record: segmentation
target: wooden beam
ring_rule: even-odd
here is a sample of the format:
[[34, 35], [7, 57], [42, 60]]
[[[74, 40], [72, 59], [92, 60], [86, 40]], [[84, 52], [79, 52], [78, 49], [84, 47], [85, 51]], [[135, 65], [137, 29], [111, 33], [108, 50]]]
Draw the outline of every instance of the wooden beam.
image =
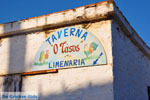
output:
[[46, 70], [38, 71], [26, 72], [20, 74], [22, 75], [32, 75], [39, 74], [52, 73], [58, 73], [58, 69], [50, 69], [52, 70]]

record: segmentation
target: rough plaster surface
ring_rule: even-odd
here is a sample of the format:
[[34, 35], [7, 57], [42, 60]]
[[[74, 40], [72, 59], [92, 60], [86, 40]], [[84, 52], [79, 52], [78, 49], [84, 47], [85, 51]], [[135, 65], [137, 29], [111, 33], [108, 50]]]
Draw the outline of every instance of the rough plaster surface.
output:
[[[21, 91], [28, 92], [35, 92], [39, 93], [39, 100], [104, 100], [148, 100], [147, 90], [147, 86], [150, 86], [150, 54], [150, 50], [143, 41], [137, 34], [120, 12], [115, 4], [106, 2], [102, 2], [100, 3], [94, 4], [77, 8], [74, 9], [42, 16], [4, 24], [0, 24], [0, 69], [0, 75], [11, 73], [13, 74], [32, 70], [32, 62], [37, 51], [41, 44], [49, 34], [56, 31], [65, 26], [69, 26], [82, 28], [86, 29], [95, 35], [100, 41], [103, 46], [106, 53], [107, 61], [107, 65], [78, 68], [67, 69], [59, 70], [59, 72], [54, 74], [47, 74], [27, 76], [12, 75], [2, 76], [0, 78], [0, 91], [5, 92]], [[45, 30], [48, 26], [49, 30]], [[117, 22], [112, 22], [113, 19]], [[15, 36], [10, 37], [10, 34]], [[112, 18], [109, 17], [110, 13]], [[14, 35], [15, 34], [20, 34], [18, 35]]]
[[[107, 3], [107, 1], [105, 2], [103, 2], [99, 4], [94, 4], [94, 6], [90, 6], [90, 5], [86, 7], [86, 6], [81, 7], [73, 9], [72, 9], [65, 11], [54, 13], [42, 16], [31, 18], [19, 21], [8, 23], [0, 25], [0, 34], [3, 34], [9, 32], [21, 30], [32, 28], [36, 28], [41, 26], [41, 28], [45, 25], [50, 25], [50, 26], [62, 24], [72, 23], [89, 19], [96, 19], [100, 17], [101, 17], [109, 12], [113, 11], [113, 4], [111, 3]], [[94, 17], [97, 16], [96, 18]]]
[[117, 24], [113, 21], [112, 26], [112, 32], [113, 50], [112, 48], [113, 54], [113, 65], [114, 83], [114, 94], [115, 100], [148, 100], [147, 87], [148, 86], [150, 85], [150, 70], [150, 59], [143, 54], [129, 39], [128, 37], [123, 34], [123, 32]]
[[22, 86], [22, 77], [19, 75], [12, 75], [10, 76], [0, 77], [0, 92], [20, 92], [22, 87], [21, 84]]
[[[86, 29], [90, 32], [92, 33], [99, 39], [103, 46], [105, 50], [107, 59], [107, 65], [95, 66], [86, 67], [80, 68], [76, 68], [59, 70], [59, 72], [55, 74], [47, 74], [39, 75], [27, 76], [23, 76], [22, 80], [23, 82], [21, 86], [23, 92], [35, 92], [39, 93], [39, 100], [49, 100], [49, 98], [53, 98], [50, 100], [99, 100], [99, 98], [103, 98], [103, 100], [113, 100], [113, 85], [112, 64], [112, 50], [111, 46], [112, 42], [111, 37], [111, 20], [106, 20], [98, 22], [83, 24], [75, 25], [72, 27], [77, 27]], [[0, 59], [3, 59], [3, 56], [7, 58], [9, 61], [4, 61], [2, 68], [6, 69], [1, 73], [14, 73], [18, 72], [31, 71], [32, 63], [32, 62], [37, 51], [40, 45], [45, 39], [48, 35], [60, 29], [58, 28], [59, 29], [47, 30], [48, 31], [35, 32], [30, 34], [15, 36], [8, 38], [4, 38], [1, 42], [2, 45], [0, 50], [3, 50], [4, 47], [8, 49], [9, 49], [7, 54], [5, 53], [1, 53]], [[13, 79], [15, 83], [19, 81], [13, 76], [8, 76], [11, 78], [3, 79], [8, 81]], [[18, 83], [14, 86], [19, 87]], [[10, 87], [13, 91], [14, 87]], [[4, 85], [1, 89], [3, 92], [3, 89]]]
[[0, 62], [1, 67], [0, 74], [12, 73], [16, 73], [28, 71], [30, 70], [31, 72], [32, 63], [34, 56], [36, 52], [40, 46], [40, 44], [44, 41], [45, 37], [43, 32], [39, 33], [41, 34], [37, 33], [35, 34], [21, 35], [8, 38], [5, 38], [1, 40], [0, 53], [1, 57], [0, 55], [1, 64]]
[[150, 49], [142, 39], [131, 26], [127, 20], [123, 15], [121, 12], [122, 11], [119, 11], [117, 6], [115, 4], [114, 6], [114, 10], [115, 14], [114, 18], [115, 16], [114, 20], [118, 23], [116, 24], [120, 24], [120, 25], [122, 29], [122, 30], [127, 31], [123, 33], [126, 34], [131, 37], [128, 37], [133, 40], [131, 41], [135, 43], [135, 47], [136, 46], [141, 49], [142, 49], [142, 52], [147, 54], [145, 55], [149, 57], [150, 60]]
[[113, 100], [113, 83], [112, 66], [108, 66], [107, 65], [103, 66], [96, 66], [80, 68], [76, 68], [70, 69], [61, 70], [57, 73], [55, 74], [48, 74], [31, 76], [27, 76], [23, 77], [23, 84], [22, 91], [29, 92], [37, 92], [39, 95], [39, 100], [100, 100], [100, 98], [102, 98], [101, 100]]
[[[1, 57], [0, 55], [0, 60], [4, 62], [1, 63], [1, 69], [3, 69], [4, 70], [0, 70], [0, 74], [13, 73], [19, 73], [28, 71], [32, 71], [32, 64], [36, 53], [38, 49], [42, 43], [46, 38], [50, 34], [60, 29], [61, 28], [50, 30], [45, 31], [30, 33], [32, 34], [20, 35], [2, 39], [1, 42], [0, 51]], [[103, 46], [105, 50], [107, 58], [107, 62], [110, 66], [112, 64], [111, 43], [111, 22], [110, 20], [106, 20], [106, 21], [97, 22], [93, 23], [89, 23], [85, 25], [83, 24], [76, 25], [72, 26], [75, 27], [83, 28], [83, 25], [85, 29], [86, 29], [90, 32], [91, 32], [99, 39]]]

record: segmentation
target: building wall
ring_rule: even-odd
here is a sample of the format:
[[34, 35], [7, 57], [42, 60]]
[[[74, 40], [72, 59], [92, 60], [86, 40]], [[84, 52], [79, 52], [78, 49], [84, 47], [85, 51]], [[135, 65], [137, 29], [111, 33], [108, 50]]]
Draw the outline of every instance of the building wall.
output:
[[[39, 100], [47, 100], [51, 97], [51, 100], [78, 100], [82, 99], [89, 100], [99, 100], [99, 98], [103, 98], [103, 100], [113, 100], [113, 84], [112, 61], [112, 53], [111, 26], [111, 20], [102, 20], [104, 21], [100, 21], [87, 23], [75, 25], [71, 25], [71, 27], [77, 27], [86, 29], [90, 32], [92, 33], [99, 39], [103, 46], [106, 53], [107, 61], [107, 65], [93, 66], [79, 68], [63, 69], [58, 71], [58, 73], [50, 73], [37, 75], [33, 75], [25, 76], [15, 75], [0, 77], [1, 81], [0, 84], [1, 91], [13, 92], [14, 91], [31, 92], [35, 92], [39, 93]], [[21, 35], [14, 36], [2, 39], [0, 50], [1, 50], [1, 55], [0, 59], [5, 59], [5, 61], [1, 64], [4, 72], [2, 73], [17, 73], [19, 69], [20, 72], [25, 71], [31, 70], [34, 57], [40, 45], [51, 33], [60, 29], [61, 28], [54, 28], [56, 29], [42, 30], [44, 31], [34, 32], [30, 33]], [[11, 80], [11, 82], [8, 81]], [[17, 89], [15, 88], [18, 87]]]
[[112, 70], [112, 66], [106, 66], [108, 65], [104, 66], [96, 66], [80, 68], [69, 69], [61, 70], [57, 73], [53, 74], [47, 74], [41, 75], [27, 76], [23, 77], [23, 85], [22, 91], [27, 92], [38, 92], [39, 96], [39, 100], [99, 100], [100, 98], [103, 100], [113, 100], [113, 81]]
[[[65, 11], [42, 16], [4, 24], [0, 24], [0, 88], [0, 92], [35, 92], [39, 94], [39, 100], [104, 100], [148, 100], [147, 86], [150, 86], [150, 54], [149, 52], [150, 50], [143, 41], [129, 24], [118, 8], [113, 2], [109, 1], [97, 3]], [[107, 64], [98, 66], [92, 66], [76, 68], [62, 69], [55, 73], [48, 73], [28, 75], [23, 75], [20, 73], [32, 71], [32, 64], [37, 51], [44, 40], [52, 33], [60, 29], [60, 28], [69, 27], [75, 27], [82, 28], [92, 33], [99, 39], [105, 51], [107, 60]]]
[[112, 49], [113, 53], [113, 64], [114, 86], [114, 99], [117, 100], [148, 100], [147, 87], [148, 86], [150, 85], [150, 75], [149, 77], [150, 71], [150, 59], [139, 49], [137, 45], [133, 44], [130, 39], [130, 35], [128, 38], [125, 34], [125, 30], [124, 32], [121, 27], [114, 21], [112, 21], [112, 37], [113, 45]]

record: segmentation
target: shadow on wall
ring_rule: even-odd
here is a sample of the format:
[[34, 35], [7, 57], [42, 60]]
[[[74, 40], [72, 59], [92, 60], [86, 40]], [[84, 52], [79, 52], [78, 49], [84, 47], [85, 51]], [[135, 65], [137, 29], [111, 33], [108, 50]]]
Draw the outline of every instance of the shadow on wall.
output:
[[[9, 63], [7, 72], [10, 73], [8, 72], [12, 73], [10, 72], [17, 73], [19, 71], [24, 71], [25, 67], [25, 63], [26, 47], [26, 35], [20, 35], [16, 36], [17, 35], [10, 37], [8, 37], [9, 41]], [[10, 92], [21, 91], [21, 89], [22, 79], [20, 75], [12, 75], [10, 76], [11, 75], [4, 77], [3, 82], [3, 91], [6, 92]], [[6, 33], [10, 30], [15, 28], [16, 29], [21, 29], [21, 24], [18, 20], [18, 22], [11, 23], [11, 26], [9, 22], [9, 24], [4, 24], [4, 33]]]
[[123, 32], [117, 24], [113, 21], [112, 24], [112, 39], [113, 45], [112, 49], [113, 57], [113, 67], [114, 83], [113, 81], [114, 87], [114, 99], [117, 100], [148, 100], [148, 98], [146, 82], [149, 78], [146, 78], [146, 71], [149, 67], [148, 66], [148, 60], [143, 54], [129, 39]]
[[[89, 82], [87, 86], [83, 87], [84, 86], [79, 86], [82, 84], [76, 84], [78, 85], [77, 87], [79, 88], [72, 88], [72, 84], [71, 83], [68, 87], [63, 81], [61, 84], [62, 88], [62, 92], [58, 91], [53, 91], [52, 93], [48, 93], [48, 94], [43, 91], [42, 92], [42, 87], [46, 87], [47, 89], [47, 85], [39, 85], [39, 100], [112, 100], [113, 96], [113, 90], [112, 83], [106, 83], [102, 85], [95, 85], [91, 82]], [[15, 72], [25, 70], [26, 54], [26, 35], [17, 35], [19, 36], [15, 36], [9, 37], [9, 63], [8, 72]], [[10, 76], [5, 76], [3, 80], [3, 92], [17, 92], [22, 91], [22, 76], [18, 75], [8, 75]], [[12, 28], [15, 27], [18, 29], [22, 28], [21, 27], [19, 22], [17, 25], [11, 25]], [[8, 28], [7, 23], [5, 27], [4, 25], [4, 30], [7, 34], [8, 30]], [[49, 88], [50, 90], [51, 92], [51, 88]], [[47, 91], [47, 90], [48, 89], [44, 90]], [[49, 82], [48, 85], [50, 84]], [[24, 91], [27, 92], [29, 91]], [[76, 81], [78, 81], [77, 79]], [[52, 87], [54, 87], [53, 85]]]
[[90, 82], [89, 82], [87, 86], [80, 86], [81, 84], [79, 85], [78, 83], [77, 86], [79, 88], [73, 88], [73, 86], [71, 85], [67, 86], [63, 83], [60, 84], [62, 84], [61, 91], [51, 90], [51, 88], [49, 88], [50, 92], [49, 94], [44, 92], [42, 88], [43, 87], [45, 86], [39, 85], [39, 93], [38, 98], [39, 96], [38, 100], [113, 100], [113, 90], [112, 83], [108, 83], [101, 85], [95, 85]]

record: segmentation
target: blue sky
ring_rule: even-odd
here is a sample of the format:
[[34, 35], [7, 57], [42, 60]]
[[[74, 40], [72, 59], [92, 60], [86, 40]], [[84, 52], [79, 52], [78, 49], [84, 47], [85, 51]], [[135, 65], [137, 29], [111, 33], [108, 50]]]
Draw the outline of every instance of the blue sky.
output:
[[[104, 1], [102, 0], [1, 0], [0, 3], [0, 23], [12, 22], [13, 21], [24, 19], [37, 16], [48, 14], [53, 12], [62, 11], [68, 9], [70, 9], [85, 5], [89, 4]], [[119, 8], [123, 13], [128, 20], [132, 26], [136, 31], [149, 46], [150, 46], [150, 14], [149, 12], [150, 8], [149, 3], [150, 5], [150, 0], [143, 0], [145, 1], [137, 0], [117, 0], [115, 1]]]

